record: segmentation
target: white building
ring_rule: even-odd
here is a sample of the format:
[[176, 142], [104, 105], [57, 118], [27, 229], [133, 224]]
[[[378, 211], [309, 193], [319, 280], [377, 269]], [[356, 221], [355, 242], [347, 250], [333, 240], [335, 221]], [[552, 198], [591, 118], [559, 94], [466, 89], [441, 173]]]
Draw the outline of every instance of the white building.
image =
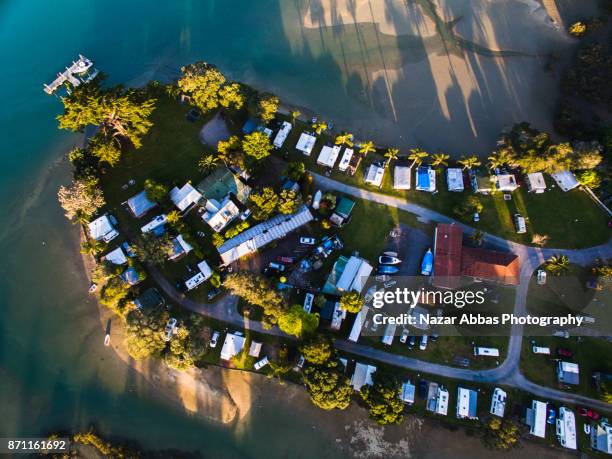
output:
[[416, 386], [409, 381], [402, 383], [402, 386], [400, 396], [401, 400], [405, 403], [410, 405], [414, 403], [415, 398]]
[[232, 201], [229, 195], [220, 202], [214, 199], [208, 199], [205, 206], [206, 211], [202, 215], [202, 219], [216, 232], [220, 232], [232, 221], [240, 214], [240, 211], [236, 204]]
[[303, 132], [300, 136], [297, 143], [295, 148], [300, 151], [306, 156], [310, 156], [311, 153], [315, 145], [316, 141], [316, 137], [308, 133]]
[[393, 188], [397, 190], [409, 190], [411, 187], [411, 178], [412, 168], [408, 166], [394, 166], [394, 183]]
[[354, 151], [352, 148], [345, 148], [345, 150], [338, 166], [339, 170], [343, 172], [346, 171], [350, 164]]
[[170, 192], [170, 198], [176, 207], [182, 212], [186, 210], [199, 202], [202, 196], [190, 183], [186, 183], [182, 188], [174, 187]]
[[361, 309], [356, 316], [348, 338], [348, 340], [353, 342], [357, 342], [359, 338], [364, 324], [367, 318], [369, 311], [369, 307], [364, 305]]
[[199, 271], [193, 276], [186, 281], [185, 280], [185, 285], [188, 290], [194, 289], [200, 285], [212, 276], [213, 271], [207, 263], [206, 261], [201, 261], [197, 266]]
[[384, 334], [382, 338], [382, 343], [386, 345], [391, 346], [395, 337], [395, 332], [397, 327], [395, 323], [390, 323], [386, 325], [386, 326]]
[[579, 183], [573, 173], [568, 170], [564, 170], [566, 171], [562, 171], [555, 173], [550, 174], [554, 180], [561, 189], [566, 192], [571, 190], [579, 186]]
[[355, 368], [354, 372], [351, 379], [351, 384], [355, 391], [360, 391], [364, 385], [373, 385], [372, 374], [377, 371], [375, 366], [374, 366], [357, 362]]
[[281, 214], [244, 231], [233, 238], [229, 239], [222, 245], [218, 249], [221, 258], [224, 265], [227, 265], [245, 256], [256, 252], [261, 248], [273, 241], [284, 237], [291, 232], [311, 221], [313, 217], [307, 206], [302, 206], [299, 210], [293, 214], [287, 215]]
[[556, 433], [559, 443], [566, 448], [575, 450], [577, 449], [576, 428], [575, 417], [573, 412], [567, 408], [562, 406], [559, 410], [559, 414], [556, 420]]
[[373, 268], [365, 259], [355, 256], [351, 256], [349, 259], [336, 284], [336, 288], [341, 292], [345, 292], [354, 291], [358, 293], [361, 293], [373, 269]]
[[260, 342], [252, 341], [249, 350], [249, 356], [253, 357], [258, 358], [261, 352], [262, 347], [262, 343]]
[[144, 234], [153, 231], [157, 228], [164, 225], [167, 221], [167, 217], [165, 214], [161, 214], [152, 219], [150, 222], [145, 225], [141, 227], [141, 232]]
[[325, 145], [322, 149], [317, 160], [317, 164], [326, 167], [333, 168], [341, 150], [341, 146], [336, 145], [332, 147]]
[[346, 317], [347, 313], [346, 310], [340, 308], [340, 303], [336, 302], [334, 306], [334, 311], [333, 309], [330, 328], [333, 330], [339, 330], [341, 327], [343, 321]]
[[170, 260], [175, 260], [191, 252], [193, 248], [188, 242], [184, 240], [183, 236], [179, 234], [176, 238], [172, 240], [173, 248], [172, 252], [169, 257]]
[[477, 412], [477, 391], [460, 387], [458, 388], [457, 403], [457, 418], [462, 419], [471, 419], [475, 420], [478, 419]]
[[500, 353], [499, 354], [499, 349], [495, 348], [479, 347], [474, 347], [474, 355], [477, 356], [482, 356], [499, 357]]
[[528, 192], [530, 192], [538, 194], [542, 193], [546, 191], [546, 185], [545, 181], [544, 176], [540, 171], [535, 173], [530, 173], [525, 176], [525, 181], [527, 186]]
[[375, 163], [371, 163], [367, 171], [364, 181], [365, 183], [373, 185], [377, 187], [381, 187], [384, 175], [385, 169], [382, 165]]
[[119, 234], [117, 230], [114, 227], [108, 215], [104, 214], [88, 224], [89, 233], [91, 238], [98, 241], [103, 241], [107, 243], [116, 238]]
[[506, 401], [507, 395], [505, 391], [500, 388], [495, 388], [492, 397], [490, 413], [494, 415], [502, 418], [504, 417]]
[[597, 423], [591, 425], [591, 446], [593, 450], [612, 455], [612, 425], [606, 418]]
[[460, 192], [464, 191], [463, 174], [462, 169], [458, 168], [448, 168], [446, 171], [447, 178], [448, 190], [452, 192]]
[[233, 357], [242, 351], [245, 343], [245, 337], [240, 335], [231, 333], [227, 333], [224, 342], [220, 355], [221, 360], [229, 361]]
[[512, 174], [496, 174], [496, 186], [497, 190], [504, 192], [511, 192], [517, 189], [519, 185], [518, 184], [514, 175]]
[[146, 192], [144, 190], [127, 200], [127, 205], [134, 217], [139, 218], [146, 214], [148, 211], [157, 205], [156, 203], [148, 199]]
[[292, 128], [292, 126], [289, 122], [285, 121], [284, 121], [275, 138], [273, 142], [274, 147], [279, 148], [281, 148], [290, 132]]
[[530, 426], [530, 434], [541, 438], [545, 438], [546, 430], [547, 408], [546, 403], [537, 400], [533, 400], [531, 408], [528, 408], [526, 414], [526, 424]]
[[446, 416], [448, 411], [449, 393], [447, 389], [441, 386], [436, 383], [430, 383], [428, 389], [427, 410], [441, 415]]
[[103, 257], [105, 261], [109, 262], [116, 265], [122, 265], [127, 263], [128, 261], [121, 247], [117, 247], [117, 248], [107, 254]]

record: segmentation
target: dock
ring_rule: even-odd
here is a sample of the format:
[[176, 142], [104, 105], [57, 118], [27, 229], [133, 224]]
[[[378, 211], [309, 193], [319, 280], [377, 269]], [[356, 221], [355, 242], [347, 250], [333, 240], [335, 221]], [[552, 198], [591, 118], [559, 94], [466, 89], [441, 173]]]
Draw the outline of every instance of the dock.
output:
[[78, 87], [81, 83], [86, 83], [94, 79], [100, 73], [96, 68], [95, 70], [93, 61], [79, 53], [79, 58], [77, 61], [73, 61], [72, 64], [63, 71], [58, 74], [55, 80], [48, 84], [44, 84], [44, 91], [51, 96], [53, 94], [67, 83], [69, 83], [74, 87]]

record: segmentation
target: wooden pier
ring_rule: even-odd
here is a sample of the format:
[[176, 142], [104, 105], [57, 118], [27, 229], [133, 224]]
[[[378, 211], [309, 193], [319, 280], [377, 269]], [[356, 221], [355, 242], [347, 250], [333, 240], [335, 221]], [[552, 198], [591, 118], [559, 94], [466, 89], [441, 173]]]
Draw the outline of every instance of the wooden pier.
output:
[[84, 56], [79, 54], [79, 59], [73, 63], [62, 72], [58, 74], [57, 78], [48, 84], [44, 84], [44, 91], [50, 95], [68, 83], [75, 87], [79, 86], [80, 84], [89, 82], [99, 74], [98, 70], [93, 67], [93, 61]]

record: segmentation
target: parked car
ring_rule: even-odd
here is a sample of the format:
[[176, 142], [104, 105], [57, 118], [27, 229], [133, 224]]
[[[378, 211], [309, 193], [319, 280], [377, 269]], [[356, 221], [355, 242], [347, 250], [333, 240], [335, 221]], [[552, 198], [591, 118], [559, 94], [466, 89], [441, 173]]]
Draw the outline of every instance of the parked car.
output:
[[295, 257], [281, 256], [277, 256], [276, 259], [276, 261], [280, 263], [291, 264], [295, 262], [296, 261]]
[[219, 288], [214, 288], [210, 290], [207, 295], [207, 298], [209, 301], [213, 299], [222, 292], [221, 291]]
[[220, 336], [220, 332], [216, 331], [214, 331], [210, 342], [210, 348], [214, 348], [217, 346], [218, 340]]
[[428, 394], [428, 381], [424, 380], [420, 380], [419, 383], [418, 394], [420, 398], [426, 398]]
[[379, 264], [384, 265], [397, 265], [401, 263], [403, 261], [399, 259], [399, 258], [391, 256], [383, 255], [379, 257]]
[[403, 330], [400, 337], [400, 342], [405, 344], [409, 336], [409, 330], [407, 329], [403, 329]]
[[279, 263], [271, 262], [269, 263], [269, 267], [275, 269], [280, 272], [284, 272], [285, 270], [285, 265]]
[[547, 423], [550, 424], [555, 424], [556, 417], [556, 413], [554, 409], [555, 408], [549, 408], [547, 414]]
[[545, 285], [546, 283], [547, 278], [547, 274], [545, 270], [540, 269], [540, 270], [537, 271], [537, 281], [538, 285]]
[[420, 340], [419, 349], [423, 351], [426, 350], [428, 342], [428, 335], [422, 335]]
[[413, 335], [414, 336], [410, 336], [410, 337], [408, 340], [408, 347], [411, 349], [415, 346], [417, 338], [417, 336]]
[[480, 216], [478, 212], [475, 212], [473, 216], [473, 221], [475, 222], [479, 222], [480, 220]]
[[596, 421], [600, 419], [600, 414], [595, 411], [594, 410], [583, 407], [579, 407], [578, 409], [577, 407], [577, 414], [582, 417], [586, 417], [588, 418]]
[[265, 356], [265, 357], [258, 361], [254, 364], [254, 368], [255, 370], [259, 370], [267, 365], [268, 365], [269, 361], [267, 356]]
[[170, 318], [167, 323], [164, 332], [166, 341], [170, 341], [172, 337], [177, 324], [177, 319], [175, 318]]
[[570, 350], [566, 348], [557, 348], [557, 354], [559, 357], [563, 357], [570, 358], [573, 356], [573, 352]]
[[378, 268], [378, 274], [396, 274], [399, 270], [399, 268], [395, 266], [387, 265], [380, 265]]
[[247, 209], [240, 215], [240, 219], [243, 221], [245, 221], [250, 216], [252, 212], [251, 209]]
[[312, 237], [306, 237], [304, 236], [299, 238], [299, 240], [301, 244], [306, 245], [315, 245], [316, 243], [316, 239]]

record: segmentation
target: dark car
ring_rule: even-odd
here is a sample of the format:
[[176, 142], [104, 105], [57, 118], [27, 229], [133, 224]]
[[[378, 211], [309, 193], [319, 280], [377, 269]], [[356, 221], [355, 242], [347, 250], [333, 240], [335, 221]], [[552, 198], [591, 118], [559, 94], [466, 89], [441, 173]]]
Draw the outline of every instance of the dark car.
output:
[[570, 358], [573, 356], [573, 352], [570, 350], [566, 348], [557, 348], [557, 354], [559, 357], [563, 357]]
[[210, 301], [221, 293], [221, 290], [218, 288], [213, 288], [213, 289], [209, 291], [207, 295], [207, 299]]
[[427, 397], [428, 393], [428, 381], [424, 380], [420, 380], [419, 382], [418, 395], [419, 397], [424, 399]]
[[415, 345], [417, 340], [417, 336], [413, 336], [415, 335], [411, 336], [410, 337], [408, 340], [408, 346], [411, 350]]
[[582, 417], [586, 417], [595, 421], [600, 419], [600, 414], [593, 410], [584, 407], [581, 407], [577, 408], [577, 414]]

